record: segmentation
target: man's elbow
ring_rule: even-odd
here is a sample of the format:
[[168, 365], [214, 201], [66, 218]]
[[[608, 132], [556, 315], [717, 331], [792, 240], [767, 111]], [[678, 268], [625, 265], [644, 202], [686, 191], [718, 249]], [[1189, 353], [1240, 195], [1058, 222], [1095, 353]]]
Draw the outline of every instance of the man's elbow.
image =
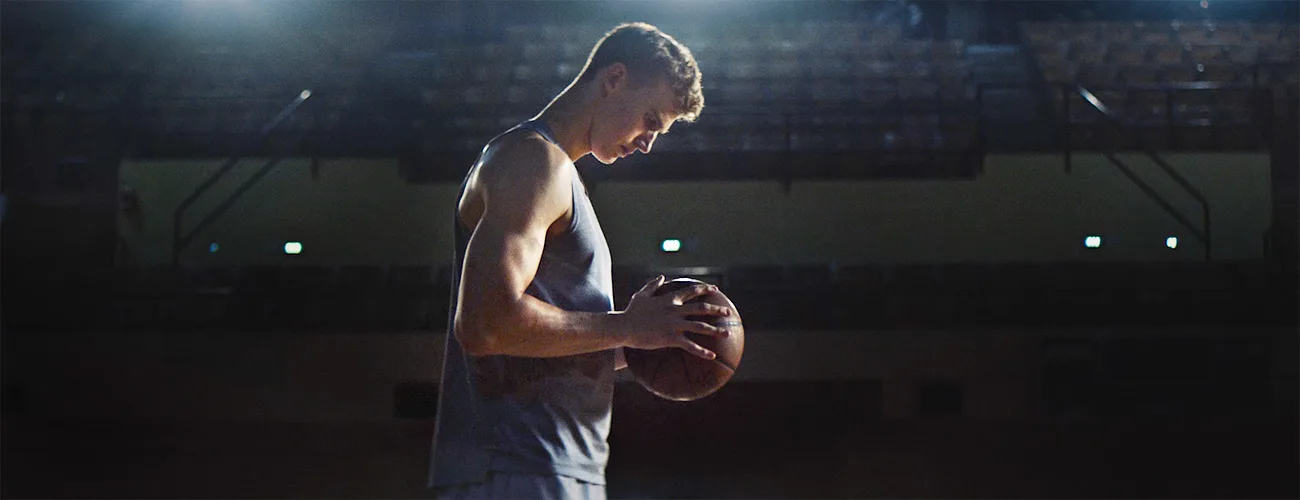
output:
[[473, 357], [482, 357], [497, 354], [496, 348], [497, 340], [490, 334], [490, 330], [477, 325], [473, 322], [459, 319], [454, 324], [454, 335], [466, 354]]
[[487, 301], [479, 300], [469, 300], [462, 302], [455, 321], [454, 330], [456, 337], [465, 353], [475, 357], [514, 354], [512, 350], [520, 340], [513, 332], [520, 331], [526, 322], [523, 309], [519, 302], [501, 299]]

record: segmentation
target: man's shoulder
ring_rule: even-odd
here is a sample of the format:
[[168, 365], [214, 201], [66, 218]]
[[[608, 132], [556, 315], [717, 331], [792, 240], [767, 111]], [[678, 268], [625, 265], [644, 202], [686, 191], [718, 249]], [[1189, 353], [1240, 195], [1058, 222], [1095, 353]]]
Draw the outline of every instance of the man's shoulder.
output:
[[479, 163], [479, 169], [487, 175], [504, 174], [509, 175], [550, 176], [564, 173], [569, 161], [561, 149], [534, 131], [525, 129], [515, 129], [498, 136], [488, 143], [485, 147]]
[[546, 161], [554, 163], [558, 159], [561, 166], [568, 161], [563, 152], [559, 147], [547, 140], [540, 134], [533, 130], [516, 128], [499, 135], [488, 143], [484, 150], [484, 159], [496, 158], [520, 161]]

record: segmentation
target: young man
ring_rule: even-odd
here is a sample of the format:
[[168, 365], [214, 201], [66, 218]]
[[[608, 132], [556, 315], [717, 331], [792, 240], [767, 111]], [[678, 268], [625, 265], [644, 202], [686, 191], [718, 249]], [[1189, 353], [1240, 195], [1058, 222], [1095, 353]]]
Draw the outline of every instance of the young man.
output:
[[684, 331], [723, 337], [727, 331], [685, 317], [698, 314], [726, 316], [731, 312], [713, 305], [683, 303], [715, 289], [704, 285], [657, 297], [652, 292], [665, 281], [661, 275], [633, 295], [625, 311], [613, 311], [610, 254], [601, 229], [573, 161], [589, 153], [606, 165], [637, 151], [649, 153], [656, 138], [678, 120], [693, 121], [703, 108], [700, 73], [690, 50], [652, 26], [641, 23], [620, 25], [598, 41], [580, 75], [537, 116], [490, 141], [464, 181], [457, 208], [455, 288], [428, 484], [441, 498], [603, 498], [614, 372], [623, 365], [621, 348], [680, 348], [709, 359], [714, 354], [684, 337]]

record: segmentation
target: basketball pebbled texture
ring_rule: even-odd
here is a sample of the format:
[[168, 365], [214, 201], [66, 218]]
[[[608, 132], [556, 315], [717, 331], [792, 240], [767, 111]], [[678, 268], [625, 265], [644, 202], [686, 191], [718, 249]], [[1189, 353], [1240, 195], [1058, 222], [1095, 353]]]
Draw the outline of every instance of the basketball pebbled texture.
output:
[[[728, 382], [738, 368], [743, 354], [744, 342], [744, 328], [738, 311], [733, 303], [721, 291], [696, 297], [686, 303], [706, 302], [726, 307], [731, 310], [731, 316], [688, 316], [687, 319], [704, 322], [727, 328], [730, 335], [724, 339], [691, 333], [685, 333], [689, 339], [716, 354], [715, 360], [706, 360], [679, 348], [648, 350], [625, 348], [625, 355], [629, 369], [638, 383], [654, 394], [662, 398], [675, 401], [690, 401], [705, 397], [715, 392]], [[655, 291], [655, 296], [673, 292], [704, 282], [690, 278], [678, 278], [667, 282]]]

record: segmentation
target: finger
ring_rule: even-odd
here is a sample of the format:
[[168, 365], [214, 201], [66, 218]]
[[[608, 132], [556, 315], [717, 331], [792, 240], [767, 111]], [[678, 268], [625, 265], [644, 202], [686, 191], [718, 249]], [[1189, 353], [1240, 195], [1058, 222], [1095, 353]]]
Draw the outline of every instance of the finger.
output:
[[712, 360], [716, 358], [716, 354], [713, 352], [681, 336], [681, 341], [678, 346], [691, 354], [706, 360]]
[[724, 306], [702, 302], [697, 302], [681, 306], [681, 310], [685, 315], [692, 316], [702, 315], [715, 316], [730, 316], [730, 309]]
[[725, 338], [731, 334], [727, 328], [713, 325], [704, 322], [694, 321], [687, 321], [682, 330], [688, 332], [711, 336], [719, 338]]
[[638, 292], [633, 295], [643, 295], [652, 292], [662, 286], [666, 276], [660, 275], [650, 279]]
[[716, 286], [707, 284], [698, 284], [693, 286], [684, 288], [676, 292], [674, 296], [676, 303], [681, 304], [699, 296], [719, 291]]

